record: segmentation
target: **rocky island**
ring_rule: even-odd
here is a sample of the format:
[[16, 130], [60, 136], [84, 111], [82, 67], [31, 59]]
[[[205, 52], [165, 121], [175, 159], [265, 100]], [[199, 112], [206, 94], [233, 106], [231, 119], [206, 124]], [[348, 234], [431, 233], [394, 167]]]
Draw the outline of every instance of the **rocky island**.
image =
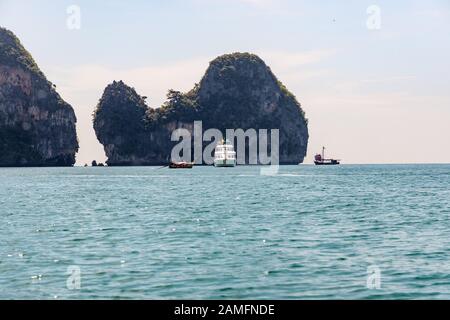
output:
[[193, 121], [203, 121], [203, 129], [216, 128], [225, 133], [225, 129], [280, 129], [280, 164], [297, 164], [303, 162], [306, 152], [309, 138], [307, 120], [301, 106], [294, 95], [279, 81], [262, 59], [251, 53], [235, 53], [221, 56], [212, 61], [202, 80], [186, 93], [170, 90], [168, 94], [168, 100], [160, 107], [155, 109], [147, 107], [146, 98], [141, 96], [134, 90], [121, 81], [115, 81], [106, 88], [94, 112], [94, 128], [98, 139], [104, 147], [108, 159], [107, 164], [111, 166], [138, 165], [156, 165], [167, 164], [174, 144], [171, 140], [171, 132], [179, 127], [193, 131]]
[[72, 166], [75, 162], [75, 155], [78, 150], [78, 144], [76, 132], [76, 119], [73, 108], [61, 99], [53, 84], [48, 81], [35, 62], [31, 55], [27, 52], [18, 39], [13, 33], [0, 27], [0, 166]]

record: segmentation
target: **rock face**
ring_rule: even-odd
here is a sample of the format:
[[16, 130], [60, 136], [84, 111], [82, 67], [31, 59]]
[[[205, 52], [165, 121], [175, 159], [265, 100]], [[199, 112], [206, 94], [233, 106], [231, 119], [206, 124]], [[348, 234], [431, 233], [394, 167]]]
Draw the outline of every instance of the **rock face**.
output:
[[14, 34], [0, 27], [0, 166], [72, 166], [75, 162], [75, 155], [78, 150], [78, 143], [76, 133], [76, 118], [72, 107], [63, 101], [53, 86], [45, 77], [36, 64], [31, 56], [24, 48]]
[[210, 128], [217, 128], [225, 135], [225, 129], [280, 129], [280, 164], [297, 164], [302, 162], [306, 154], [309, 135], [305, 115], [296, 99], [275, 76], [267, 65], [258, 56], [247, 53], [235, 53], [221, 56], [212, 61], [200, 83], [187, 93], [170, 90], [167, 102], [158, 109], [148, 108], [143, 97], [139, 96], [136, 91], [120, 81], [114, 82], [106, 88], [94, 114], [94, 126], [98, 139], [104, 146], [109, 165], [157, 165], [166, 164], [170, 159], [171, 150], [175, 143], [171, 141], [171, 132], [178, 128], [185, 128], [192, 132], [194, 121], [203, 121], [203, 131]]

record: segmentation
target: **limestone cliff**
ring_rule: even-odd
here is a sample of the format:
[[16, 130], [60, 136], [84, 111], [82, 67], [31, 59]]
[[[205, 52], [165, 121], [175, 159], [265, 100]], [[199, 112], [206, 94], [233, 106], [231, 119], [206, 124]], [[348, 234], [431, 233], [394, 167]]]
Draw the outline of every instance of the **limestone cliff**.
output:
[[280, 162], [284, 164], [297, 164], [302, 162], [306, 154], [309, 135], [305, 115], [296, 99], [275, 76], [267, 65], [258, 56], [248, 53], [234, 53], [219, 57], [212, 61], [200, 83], [187, 93], [170, 90], [167, 102], [158, 109], [148, 108], [143, 97], [139, 96], [137, 92], [120, 81], [107, 86], [94, 114], [94, 126], [98, 139], [104, 146], [109, 165], [156, 165], [168, 163], [174, 143], [170, 141], [172, 131], [177, 128], [186, 128], [192, 131], [194, 121], [199, 120], [203, 121], [203, 129], [216, 128], [225, 133], [225, 129], [280, 129]]
[[72, 107], [61, 99], [55, 88], [46, 78], [40, 70], [31, 56], [25, 49], [14, 34], [6, 29], [0, 28], [0, 166], [72, 166], [75, 162], [75, 155], [78, 150], [78, 143], [76, 133], [76, 118]]

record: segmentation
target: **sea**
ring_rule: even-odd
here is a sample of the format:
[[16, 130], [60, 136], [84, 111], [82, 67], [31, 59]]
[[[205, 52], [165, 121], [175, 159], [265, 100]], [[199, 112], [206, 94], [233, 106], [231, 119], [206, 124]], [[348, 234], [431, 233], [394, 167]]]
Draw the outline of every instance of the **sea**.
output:
[[296, 166], [280, 166], [279, 170], [268, 175], [256, 166], [239, 166], [234, 168], [195, 167], [190, 170], [173, 170], [158, 167], [50, 168], [0, 168], [0, 299], [450, 299], [450, 165], [348, 165], [321, 167], [300, 165]]

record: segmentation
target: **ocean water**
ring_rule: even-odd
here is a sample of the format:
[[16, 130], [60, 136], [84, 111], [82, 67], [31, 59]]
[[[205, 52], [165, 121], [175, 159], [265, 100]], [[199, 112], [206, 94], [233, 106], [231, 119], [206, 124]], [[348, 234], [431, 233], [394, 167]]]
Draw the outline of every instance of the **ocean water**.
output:
[[[0, 299], [446, 299], [450, 299], [450, 165], [348, 165], [329, 167], [297, 166], [282, 166], [277, 176], [262, 176], [259, 167], [243, 167], [229, 168], [197, 167], [191, 170], [173, 170], [148, 167], [111, 168], [52, 168], [0, 169]], [[81, 275], [71, 274], [71, 270], [79, 270]]]

